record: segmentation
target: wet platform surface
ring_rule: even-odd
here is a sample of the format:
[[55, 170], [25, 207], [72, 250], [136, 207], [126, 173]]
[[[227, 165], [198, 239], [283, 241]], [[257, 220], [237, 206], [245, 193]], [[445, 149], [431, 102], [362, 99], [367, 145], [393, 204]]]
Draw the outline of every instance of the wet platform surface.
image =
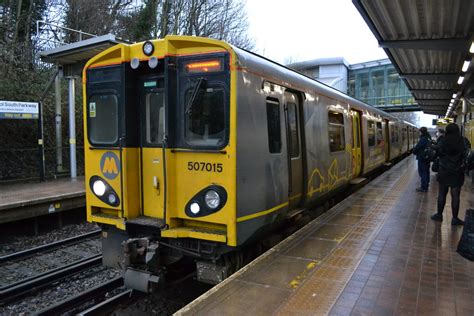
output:
[[3, 223], [47, 214], [85, 206], [85, 190], [83, 176], [76, 180], [66, 179], [61, 179], [37, 183], [39, 182], [5, 184], [0, 186], [0, 223]]
[[[451, 215], [449, 196], [444, 213], [444, 223], [434, 222], [429, 217], [436, 211], [437, 185], [434, 173], [431, 178], [431, 186], [428, 193], [419, 193], [414, 190], [420, 185], [415, 160], [412, 156], [405, 159], [290, 237], [181, 310], [176, 314], [221, 315], [446, 315], [474, 315], [474, 264], [455, 252], [463, 227], [450, 225]], [[462, 192], [460, 217], [464, 218], [465, 209], [474, 207], [474, 188], [467, 180]]]

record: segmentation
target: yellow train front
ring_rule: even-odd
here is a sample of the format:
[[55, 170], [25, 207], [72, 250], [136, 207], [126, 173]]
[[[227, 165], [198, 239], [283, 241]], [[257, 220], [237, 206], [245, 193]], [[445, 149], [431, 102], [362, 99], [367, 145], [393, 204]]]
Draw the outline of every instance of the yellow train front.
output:
[[[235, 133], [231, 132], [231, 122], [236, 119], [230, 105], [236, 97], [230, 88], [232, 81], [229, 62], [232, 58], [228, 47], [213, 40], [170, 39], [131, 45], [117, 45], [90, 60], [84, 70], [85, 155], [87, 190], [87, 220], [102, 224], [104, 264], [118, 267], [125, 262], [128, 267], [126, 279], [130, 286], [144, 290], [149, 285], [148, 274], [155, 275], [149, 279], [158, 282], [161, 263], [179, 259], [178, 248], [199, 258], [208, 259], [225, 250], [213, 249], [215, 245], [236, 246], [235, 215]], [[206, 250], [211, 256], [206, 258]]]
[[164, 39], [130, 45], [120, 44], [105, 51], [89, 61], [84, 70], [84, 115], [87, 212], [88, 220], [100, 224], [103, 229], [103, 253], [105, 265], [124, 267], [126, 285], [147, 292], [163, 279], [163, 268], [184, 258], [192, 258], [196, 263], [198, 280], [217, 284], [243, 264], [241, 248], [267, 236], [288, 220], [309, 209], [312, 205], [326, 201], [349, 185], [351, 180], [373, 172], [388, 162], [397, 159], [412, 148], [414, 143], [414, 128], [409, 124], [267, 59], [216, 40], [194, 37], [168, 36]]

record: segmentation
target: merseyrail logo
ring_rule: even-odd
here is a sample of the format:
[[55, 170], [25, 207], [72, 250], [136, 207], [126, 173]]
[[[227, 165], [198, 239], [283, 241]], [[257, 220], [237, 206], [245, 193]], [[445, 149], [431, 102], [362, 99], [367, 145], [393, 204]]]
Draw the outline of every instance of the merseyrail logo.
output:
[[118, 175], [120, 171], [120, 167], [119, 160], [116, 154], [112, 152], [108, 152], [104, 153], [101, 159], [100, 164], [101, 171], [105, 177], [112, 180], [116, 178]]

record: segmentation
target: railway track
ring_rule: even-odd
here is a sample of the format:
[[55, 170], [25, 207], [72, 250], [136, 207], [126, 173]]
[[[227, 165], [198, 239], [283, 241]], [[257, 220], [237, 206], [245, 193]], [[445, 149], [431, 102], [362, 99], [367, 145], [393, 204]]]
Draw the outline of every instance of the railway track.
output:
[[55, 242], [43, 245], [29, 249], [21, 251], [6, 255], [0, 257], [0, 265], [8, 261], [22, 259], [36, 254], [42, 251], [54, 250], [61, 247], [79, 242], [89, 238], [95, 237], [100, 235], [101, 230], [96, 230], [91, 232], [69, 238], [65, 239]]
[[97, 237], [101, 231], [96, 231], [86, 234], [19, 252], [0, 257], [0, 306], [20, 296], [36, 291], [62, 279], [78, 273], [90, 268], [101, 264], [102, 260], [100, 245]]
[[[123, 288], [123, 277], [117, 277], [101, 284], [67, 299], [52, 305], [38, 312], [37, 315], [54, 315], [72, 312], [77, 315], [102, 315], [112, 311], [120, 305], [127, 305], [131, 302], [143, 296], [144, 294]], [[118, 293], [109, 298], [105, 298], [106, 293], [117, 292]], [[85, 310], [80, 306], [85, 307]]]

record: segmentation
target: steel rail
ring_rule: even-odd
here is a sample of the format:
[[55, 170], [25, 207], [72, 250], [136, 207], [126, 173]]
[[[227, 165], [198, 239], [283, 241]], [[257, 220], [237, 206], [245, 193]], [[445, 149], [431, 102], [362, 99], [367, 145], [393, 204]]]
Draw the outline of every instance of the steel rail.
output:
[[32, 277], [24, 279], [19, 282], [0, 288], [0, 304], [3, 304], [17, 297], [33, 291], [38, 290], [52, 283], [80, 272], [86, 269], [96, 266], [101, 265], [102, 261], [102, 254], [97, 254], [75, 262], [65, 266], [60, 267]]
[[96, 236], [100, 234], [101, 230], [96, 230], [91, 232], [80, 235], [62, 240], [47, 244], [21, 251], [6, 255], [0, 257], [0, 264], [9, 261], [16, 259], [23, 258], [33, 255], [42, 251], [49, 250], [60, 247], [65, 245], [72, 244], [81, 240]]
[[45, 308], [39, 311], [36, 315], [40, 316], [45, 315], [59, 315], [72, 310], [78, 306], [92, 300], [98, 296], [115, 289], [123, 286], [124, 282], [122, 277], [117, 277], [104, 283], [82, 292], [68, 299], [63, 300], [55, 304]]
[[141, 292], [135, 290], [129, 289], [112, 297], [104, 301], [100, 302], [100, 303], [85, 310], [76, 314], [76, 315], [81, 316], [104, 315], [116, 309], [120, 305], [128, 305], [137, 299], [144, 296], [145, 294]]

